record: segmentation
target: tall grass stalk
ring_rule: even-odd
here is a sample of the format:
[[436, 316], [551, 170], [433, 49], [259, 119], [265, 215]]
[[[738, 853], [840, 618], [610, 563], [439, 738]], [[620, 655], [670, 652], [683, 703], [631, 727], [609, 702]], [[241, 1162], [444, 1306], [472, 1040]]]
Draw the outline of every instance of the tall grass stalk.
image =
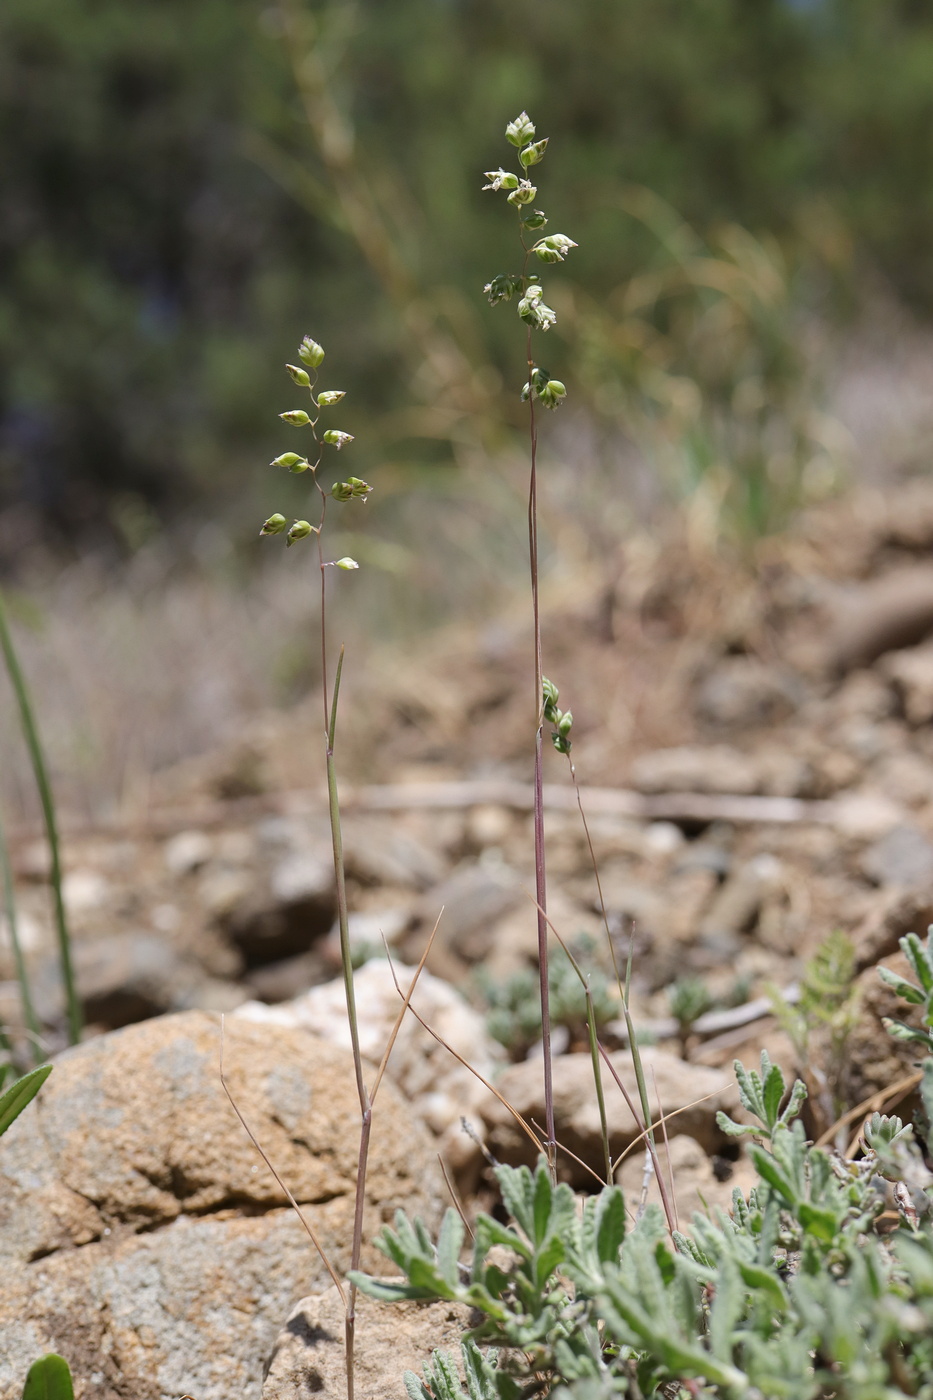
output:
[[517, 212], [519, 241], [522, 253], [520, 274], [498, 274], [484, 288], [491, 305], [518, 297], [518, 313], [525, 326], [525, 354], [528, 377], [521, 396], [528, 404], [530, 466], [528, 500], [528, 533], [533, 625], [535, 708], [534, 769], [534, 831], [539, 989], [541, 1007], [547, 1154], [552, 1177], [555, 1173], [555, 1133], [548, 967], [547, 891], [543, 791], [543, 735], [547, 701], [543, 671], [540, 606], [538, 536], [537, 404], [555, 410], [566, 396], [565, 386], [534, 360], [533, 330], [545, 332], [556, 322], [556, 313], [544, 301], [540, 277], [530, 267], [561, 262], [576, 244], [564, 234], [538, 235], [548, 222], [542, 210], [532, 208], [538, 191], [525, 173], [543, 160], [548, 138], [535, 140], [536, 128], [524, 111], [506, 127], [506, 139], [516, 151], [522, 174], [501, 169], [486, 172], [486, 189], [502, 193]]
[[[345, 650], [340, 650], [332, 691], [329, 684], [327, 614], [327, 569], [334, 567], [347, 572], [359, 567], [353, 558], [325, 559], [323, 538], [329, 500], [365, 502], [372, 488], [364, 481], [352, 476], [325, 489], [319, 477], [326, 445], [339, 451], [353, 440], [352, 435], [336, 429], [318, 430], [321, 414], [344, 399], [344, 390], [315, 391], [318, 370], [325, 357], [324, 349], [309, 337], [304, 337], [298, 353], [301, 364], [286, 367], [293, 384], [308, 391], [311, 410], [290, 410], [279, 416], [295, 428], [309, 429], [314, 449], [307, 455], [285, 452], [271, 464], [297, 474], [310, 472], [320, 510], [316, 526], [305, 520], [296, 520], [290, 525], [280, 513], [268, 518], [261, 529], [263, 535], [286, 534], [287, 548], [313, 534], [316, 538], [320, 588], [319, 637], [321, 658], [324, 749], [342, 967], [360, 1117], [360, 1132], [351, 1253], [351, 1269], [358, 1270], [361, 1258], [365, 1207], [365, 1189], [372, 1124], [372, 1096], [367, 1089], [360, 1045], [347, 908], [345, 869], [335, 757], [337, 714]], [[346, 1372], [348, 1400], [354, 1400], [355, 1283], [340, 1291], [345, 1305]]]
[[62, 873], [54, 798], [39, 737], [32, 700], [12, 640], [2, 596], [0, 592], [0, 647], [18, 706], [23, 734], [28, 749], [41, 804], [50, 853], [50, 874], [60, 966], [65, 993], [69, 1042], [74, 1045], [80, 1041], [83, 1019], [74, 976], [70, 939], [62, 888]]

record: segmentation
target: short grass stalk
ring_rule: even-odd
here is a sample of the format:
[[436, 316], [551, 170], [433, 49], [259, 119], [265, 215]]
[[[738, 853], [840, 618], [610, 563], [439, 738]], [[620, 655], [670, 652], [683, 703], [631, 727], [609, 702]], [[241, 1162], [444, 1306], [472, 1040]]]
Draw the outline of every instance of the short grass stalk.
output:
[[42, 808], [50, 854], [50, 871], [61, 974], [65, 992], [69, 1042], [74, 1045], [80, 1041], [83, 1019], [75, 982], [69, 933], [62, 889], [62, 873], [54, 798], [39, 737], [32, 700], [13, 643], [7, 620], [3, 599], [0, 593], [0, 647], [17, 701], [23, 733], [28, 749]]

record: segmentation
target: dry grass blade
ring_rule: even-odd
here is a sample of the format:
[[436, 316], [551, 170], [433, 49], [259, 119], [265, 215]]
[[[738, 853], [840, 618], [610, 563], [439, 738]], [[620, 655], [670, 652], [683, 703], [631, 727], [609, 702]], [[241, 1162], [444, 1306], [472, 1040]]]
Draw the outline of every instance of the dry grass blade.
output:
[[243, 1115], [232, 1094], [226, 1080], [224, 1070], [225, 1026], [224, 1017], [221, 1017], [220, 1066], [220, 1081], [229, 1102], [242, 1126], [270, 1172], [296, 1213], [340, 1295], [345, 1307], [347, 1306], [347, 1296], [341, 1280], [335, 1271], [312, 1226], [305, 1216], [294, 1196], [279, 1174]]
[[662, 1175], [652, 1135], [655, 1124], [650, 1124], [645, 1128], [634, 1104], [604, 1047], [600, 1043], [599, 1050], [622, 1094], [640, 1132], [640, 1136], [645, 1139], [648, 1151], [650, 1152], [669, 1229], [673, 1233], [676, 1228], [676, 1220]]
[[[576, 1163], [588, 1173], [601, 1188], [612, 1183], [606, 1181], [587, 1163], [572, 1151], [558, 1140], [554, 1143], [557, 1150], [563, 1153]], [[540, 1126], [533, 1121], [533, 1125], [537, 1128]]]
[[624, 1150], [615, 1161], [613, 1165], [614, 1172], [625, 1158], [638, 1147], [643, 1140], [647, 1140], [653, 1131], [681, 1114], [713, 1097], [717, 1091], [712, 1092], [688, 1103], [651, 1122]]
[[[432, 946], [444, 911], [442, 906], [437, 918], [411, 982], [408, 992], [403, 999], [403, 1003], [395, 1022], [370, 1093], [370, 1103], [374, 1104], [377, 1093], [405, 1015]], [[383, 942], [389, 957], [388, 945], [383, 934]]]
[[[491, 1092], [516, 1121], [532, 1142], [538, 1152], [546, 1155], [544, 1145], [527, 1121], [504, 1097], [500, 1092], [423, 1019], [415, 1008], [409, 1003], [408, 1009], [424, 1029], [486, 1088]], [[391, 957], [387, 958], [397, 992], [404, 1000], [404, 994], [401, 989]]]
[[446, 1165], [441, 1154], [437, 1153], [437, 1158], [449, 1193], [454, 1206], [471, 1240], [475, 1242], [475, 1234], [470, 1225], [465, 1213], [461, 1200], [454, 1184], [451, 1179]]
[[841, 1129], [872, 1112], [881, 1111], [883, 1106], [893, 1107], [922, 1081], [922, 1071], [916, 1071], [884, 1089], [877, 1091], [841, 1116], [819, 1137], [814, 1145], [820, 1147], [830, 1144]]
[[667, 1128], [667, 1121], [662, 1112], [660, 1096], [657, 1085], [657, 1079], [652, 1067], [652, 1078], [659, 1117], [659, 1122], [662, 1128], [668, 1168], [671, 1198], [676, 1226], [679, 1230], [679, 1219], [676, 1201], [674, 1173], [670, 1152], [670, 1146]]

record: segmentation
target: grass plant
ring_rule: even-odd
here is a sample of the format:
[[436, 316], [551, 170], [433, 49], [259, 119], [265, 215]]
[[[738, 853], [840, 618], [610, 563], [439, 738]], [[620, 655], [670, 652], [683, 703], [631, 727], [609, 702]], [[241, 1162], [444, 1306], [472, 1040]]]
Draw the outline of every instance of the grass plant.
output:
[[[533, 626], [535, 724], [534, 731], [534, 833], [539, 985], [548, 1160], [553, 1173], [556, 1144], [554, 1113], [548, 963], [547, 889], [543, 790], [543, 727], [556, 703], [556, 690], [544, 679], [542, 651], [538, 533], [538, 406], [555, 410], [566, 397], [566, 386], [536, 361], [534, 332], [547, 333], [558, 317], [545, 301], [539, 270], [542, 265], [560, 263], [577, 244], [564, 233], [542, 234], [548, 220], [543, 210], [534, 207], [538, 191], [528, 175], [545, 157], [549, 138], [536, 138], [536, 128], [524, 111], [506, 127], [506, 139], [517, 153], [521, 175], [501, 168], [486, 172], [486, 190], [501, 192], [517, 213], [521, 263], [519, 273], [497, 274], [484, 288], [491, 305], [517, 298], [517, 311], [525, 327], [526, 380], [521, 399], [527, 403], [530, 462], [528, 497], [528, 537]], [[572, 719], [569, 715], [558, 720], [555, 745], [564, 753]]]
[[[42, 810], [50, 858], [50, 876], [60, 968], [65, 993], [68, 1036], [71, 1044], [77, 1044], [81, 1036], [83, 1018], [74, 975], [70, 937], [62, 887], [62, 870], [55, 801], [37, 725], [34, 705], [13, 642], [7, 619], [3, 597], [0, 593], [0, 649], [16, 700], [23, 736], [28, 750]], [[18, 951], [18, 943], [14, 941], [25, 1018], [30, 1031], [36, 1033], [35, 1015], [29, 994], [25, 966]], [[8, 857], [4, 853], [3, 870], [11, 938], [15, 940], [15, 909], [12, 914], [12, 879]]]

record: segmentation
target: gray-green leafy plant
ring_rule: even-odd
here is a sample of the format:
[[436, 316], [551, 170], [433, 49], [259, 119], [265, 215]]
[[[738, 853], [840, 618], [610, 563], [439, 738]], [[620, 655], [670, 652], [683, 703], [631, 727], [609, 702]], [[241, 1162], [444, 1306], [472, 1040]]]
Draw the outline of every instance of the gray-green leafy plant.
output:
[[771, 988], [771, 1000], [776, 1019], [791, 1041], [795, 1051], [798, 1072], [804, 1077], [810, 1090], [808, 1106], [818, 1132], [826, 1130], [844, 1110], [849, 1039], [858, 1021], [859, 998], [855, 980], [856, 962], [853, 942], [842, 930], [835, 930], [824, 938], [804, 965], [797, 1003], [792, 1005], [775, 989]]
[[578, 1207], [569, 1187], [552, 1183], [543, 1160], [535, 1172], [502, 1166], [496, 1172], [509, 1223], [479, 1215], [471, 1261], [460, 1263], [464, 1227], [449, 1211], [436, 1245], [420, 1222], [410, 1223], [401, 1211], [377, 1242], [404, 1278], [394, 1284], [358, 1276], [359, 1286], [378, 1299], [442, 1298], [468, 1305], [478, 1319], [464, 1337], [462, 1362], [466, 1391], [452, 1359], [436, 1352], [421, 1381], [409, 1372], [404, 1380], [411, 1400], [513, 1400], [537, 1394], [567, 1400], [600, 1400], [604, 1397], [747, 1396], [751, 1400], [811, 1400], [827, 1396], [864, 1400], [933, 1393], [933, 1239], [929, 1192], [914, 1190], [908, 1202], [898, 1198], [898, 1229], [892, 1237], [878, 1230], [896, 1146], [901, 1154], [900, 1170], [923, 1163], [902, 1122], [877, 1115], [868, 1132], [863, 1160], [849, 1163], [809, 1144], [797, 1114], [807, 1091], [799, 1080], [791, 1090], [765, 1053], [758, 1072], [736, 1067], [743, 1108], [757, 1123], [721, 1125], [759, 1139], [749, 1148], [759, 1181], [746, 1200], [736, 1190], [731, 1213], [695, 1214], [690, 1231], [669, 1233], [654, 1206], [630, 1229], [620, 1188], [610, 1185]]
[[668, 1003], [672, 1015], [677, 1022], [679, 1039], [682, 1051], [685, 1053], [694, 1023], [713, 1007], [713, 999], [706, 982], [701, 978], [694, 976], [688, 976], [677, 979], [667, 990]]
[[[541, 1009], [537, 974], [530, 968], [522, 968], [501, 982], [480, 972], [478, 978], [480, 990], [488, 1005], [486, 1024], [490, 1034], [504, 1046], [513, 1060], [521, 1060], [541, 1037]], [[565, 1026], [575, 1042], [585, 1037], [587, 1029], [587, 993], [568, 957], [559, 953], [551, 961], [549, 967], [549, 1001], [552, 1027]], [[607, 979], [598, 969], [590, 972], [588, 979], [597, 1030], [620, 1013]], [[592, 941], [587, 938], [576, 940], [575, 950], [578, 958], [584, 958], [593, 951]]]
[[564, 233], [544, 234], [549, 219], [536, 204], [538, 190], [528, 175], [544, 158], [549, 138], [540, 138], [526, 111], [506, 126], [506, 139], [516, 153], [520, 173], [500, 168], [486, 172], [485, 190], [502, 193], [516, 212], [521, 256], [520, 271], [497, 274], [484, 287], [490, 305], [516, 300], [518, 314], [525, 327], [525, 357], [528, 375], [520, 397], [528, 404], [530, 463], [528, 507], [529, 552], [534, 640], [535, 766], [534, 770], [535, 892], [538, 914], [538, 953], [547, 1149], [553, 1167], [555, 1134], [551, 1053], [551, 1022], [549, 1000], [547, 896], [543, 799], [543, 736], [545, 719], [555, 724], [555, 744], [561, 752], [569, 752], [570, 715], [557, 717], [557, 692], [544, 678], [541, 635], [538, 546], [537, 407], [556, 409], [566, 397], [566, 386], [536, 360], [534, 332], [546, 333], [556, 322], [556, 313], [545, 300], [541, 276], [542, 267], [563, 262], [576, 243]]
[[918, 986], [889, 969], [883, 967], [878, 969], [882, 980], [906, 1002], [923, 1008], [923, 1026], [918, 1028], [890, 1018], [885, 1018], [884, 1023], [887, 1029], [895, 1038], [914, 1043], [933, 1053], [933, 926], [929, 927], [925, 945], [915, 933], [909, 933], [899, 941], [901, 950], [918, 979]]

